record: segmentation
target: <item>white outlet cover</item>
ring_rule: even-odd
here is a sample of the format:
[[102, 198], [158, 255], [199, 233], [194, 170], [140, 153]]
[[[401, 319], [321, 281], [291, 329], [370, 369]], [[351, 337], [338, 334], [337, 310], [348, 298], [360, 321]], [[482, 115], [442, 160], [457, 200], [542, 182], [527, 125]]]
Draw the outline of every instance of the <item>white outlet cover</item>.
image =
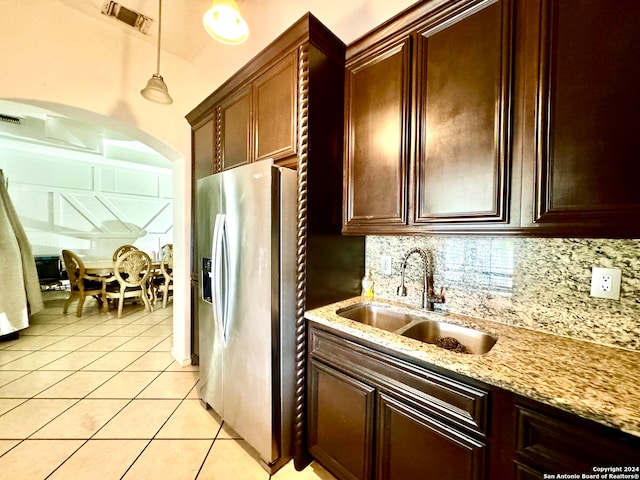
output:
[[[621, 274], [621, 270], [618, 268], [612, 268], [592, 267], [592, 274], [590, 296], [604, 298], [619, 300], [620, 296]], [[605, 285], [609, 287], [609, 290], [602, 289]], [[610, 285], [607, 277], [610, 277]]]
[[392, 271], [391, 264], [391, 257], [387, 255], [384, 255], [380, 257], [380, 267], [381, 273], [385, 274], [386, 275], [391, 275]]

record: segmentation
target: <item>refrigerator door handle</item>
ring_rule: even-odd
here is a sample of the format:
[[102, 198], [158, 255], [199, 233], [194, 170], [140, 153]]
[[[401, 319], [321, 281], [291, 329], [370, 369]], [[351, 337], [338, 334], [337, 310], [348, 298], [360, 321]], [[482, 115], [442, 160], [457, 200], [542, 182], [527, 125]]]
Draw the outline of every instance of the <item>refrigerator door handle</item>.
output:
[[229, 273], [228, 244], [226, 224], [226, 218], [224, 214], [218, 214], [215, 221], [212, 246], [213, 273], [212, 275], [213, 303], [213, 315], [215, 327], [218, 334], [222, 339], [225, 346], [227, 342], [228, 322], [228, 303]]
[[219, 278], [221, 279], [221, 294], [222, 324], [224, 345], [226, 346], [230, 320], [229, 315], [229, 310], [228, 306], [229, 302], [230, 274], [229, 276], [229, 243], [228, 238], [226, 216], [222, 214], [221, 255], [221, 273]]

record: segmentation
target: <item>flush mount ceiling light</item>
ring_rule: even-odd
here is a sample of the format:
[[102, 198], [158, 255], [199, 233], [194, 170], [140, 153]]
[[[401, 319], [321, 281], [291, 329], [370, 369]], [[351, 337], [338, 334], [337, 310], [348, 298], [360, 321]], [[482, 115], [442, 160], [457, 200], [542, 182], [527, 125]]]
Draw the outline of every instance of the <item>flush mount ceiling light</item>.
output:
[[160, 59], [161, 37], [161, 26], [162, 4], [162, 0], [159, 0], [158, 27], [157, 54], [157, 64], [156, 73], [152, 75], [145, 88], [140, 91], [141, 95], [146, 99], [161, 104], [171, 104], [173, 101], [168, 92], [168, 88], [164, 82], [163, 78], [160, 74]]
[[210, 9], [205, 12], [203, 19], [204, 28], [210, 36], [222, 43], [230, 45], [237, 45], [243, 43], [249, 37], [249, 29], [247, 23], [241, 15], [239, 8], [235, 0], [214, 0]]

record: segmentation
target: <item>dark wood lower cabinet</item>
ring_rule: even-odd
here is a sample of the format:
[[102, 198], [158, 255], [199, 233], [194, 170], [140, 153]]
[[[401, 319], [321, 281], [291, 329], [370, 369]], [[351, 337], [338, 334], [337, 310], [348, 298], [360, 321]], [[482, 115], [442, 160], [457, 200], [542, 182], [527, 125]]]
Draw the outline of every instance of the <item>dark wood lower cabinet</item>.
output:
[[412, 479], [435, 480], [445, 479], [472, 480], [484, 479], [486, 445], [479, 441], [404, 403], [381, 392], [379, 399], [377, 464], [376, 480], [403, 480]]
[[319, 362], [312, 362], [309, 373], [311, 382], [310, 411], [310, 426], [309, 449], [313, 456], [338, 476], [345, 479], [371, 479], [371, 456], [373, 449], [373, 435], [375, 388], [357, 380]]
[[386, 354], [365, 348], [323, 331], [310, 329], [311, 357], [309, 364], [308, 414], [308, 448], [313, 457], [339, 479], [396, 480], [440, 480], [444, 479], [471, 480], [486, 479], [488, 446], [483, 432], [488, 393], [453, 379], [407, 364]]
[[[515, 459], [517, 467], [524, 473], [517, 478], [543, 478], [545, 474], [578, 474], [582, 479], [597, 473], [593, 468], [600, 467], [633, 467], [640, 468], [640, 439], [549, 407], [519, 402], [515, 407], [517, 418]], [[639, 470], [629, 472], [630, 474], [640, 474]]]
[[539, 480], [560, 474], [578, 474], [582, 479], [597, 473], [596, 467], [631, 467], [630, 474], [639, 474], [640, 460], [640, 437], [636, 437], [565, 411], [409, 358], [339, 332], [312, 323], [309, 329], [308, 422], [308, 448], [313, 457], [339, 479], [396, 480]]

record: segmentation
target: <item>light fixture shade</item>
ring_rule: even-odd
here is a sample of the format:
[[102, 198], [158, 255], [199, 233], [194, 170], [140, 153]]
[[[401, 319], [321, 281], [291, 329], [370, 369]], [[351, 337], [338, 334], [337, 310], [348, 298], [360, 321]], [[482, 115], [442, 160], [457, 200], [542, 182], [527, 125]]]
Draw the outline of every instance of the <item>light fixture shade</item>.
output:
[[203, 17], [204, 30], [215, 39], [222, 43], [230, 45], [237, 45], [243, 43], [249, 37], [249, 29], [247, 24], [241, 15], [237, 3], [233, 0], [214, 0], [210, 9], [206, 11]]
[[173, 101], [168, 92], [168, 89], [161, 75], [157, 74], [153, 74], [149, 80], [146, 87], [140, 91], [141, 95], [146, 99], [161, 104], [171, 104]]

